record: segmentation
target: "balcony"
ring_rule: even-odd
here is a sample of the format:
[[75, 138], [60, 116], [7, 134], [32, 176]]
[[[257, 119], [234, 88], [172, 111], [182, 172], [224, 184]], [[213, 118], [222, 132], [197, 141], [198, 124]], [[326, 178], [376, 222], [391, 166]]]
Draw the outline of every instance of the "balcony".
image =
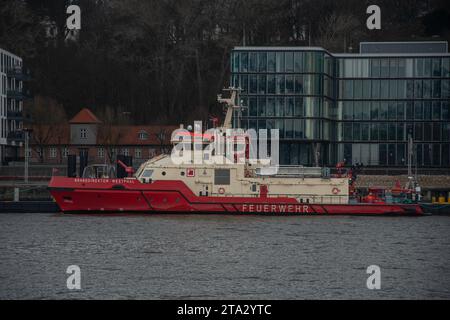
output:
[[7, 138], [8, 145], [20, 145], [18, 144], [24, 142], [25, 138], [25, 133], [22, 131], [13, 131], [8, 133]]
[[7, 112], [7, 116], [8, 120], [12, 120], [21, 121], [24, 119], [24, 116], [22, 112], [20, 111], [14, 111], [8, 110]]
[[7, 71], [7, 76], [11, 78], [13, 78], [20, 81], [27, 81], [31, 80], [31, 76], [29, 70], [27, 70], [25, 71], [22, 67], [18, 66], [11, 68]]
[[7, 90], [7, 98], [17, 100], [24, 100], [29, 98], [29, 94], [24, 93], [21, 89], [14, 89], [12, 90]]

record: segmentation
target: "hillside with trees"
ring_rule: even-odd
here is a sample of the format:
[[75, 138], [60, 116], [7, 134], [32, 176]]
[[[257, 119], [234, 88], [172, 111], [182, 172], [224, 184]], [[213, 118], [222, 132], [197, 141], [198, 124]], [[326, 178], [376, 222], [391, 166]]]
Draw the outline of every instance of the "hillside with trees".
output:
[[[423, 40], [450, 40], [450, 3], [444, 0], [376, 0], [382, 11], [382, 30], [370, 30], [366, 28], [366, 6], [375, 3], [358, 0], [107, 0], [1, 0], [0, 5], [0, 47], [21, 56], [32, 73], [33, 79], [29, 86], [36, 99], [28, 103], [28, 108], [50, 101], [64, 109], [62, 113], [69, 118], [85, 106], [101, 115], [111, 108], [128, 113], [135, 124], [170, 124], [200, 119], [207, 120], [209, 114], [221, 115], [221, 109], [216, 102], [216, 94], [228, 83], [230, 50], [237, 45], [260, 46], [321, 46], [333, 52], [357, 52], [359, 41]], [[67, 17], [66, 6], [77, 3], [81, 8], [81, 31], [69, 33], [65, 25]]]

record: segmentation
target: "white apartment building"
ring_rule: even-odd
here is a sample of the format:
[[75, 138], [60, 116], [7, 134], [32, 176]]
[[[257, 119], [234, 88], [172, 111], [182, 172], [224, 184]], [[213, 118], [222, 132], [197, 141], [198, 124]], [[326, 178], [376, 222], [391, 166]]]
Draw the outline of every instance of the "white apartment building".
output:
[[7, 162], [17, 160], [19, 156], [19, 148], [24, 144], [24, 134], [21, 130], [23, 125], [23, 116], [22, 112], [24, 95], [22, 91], [22, 83], [26, 76], [23, 72], [22, 67], [22, 59], [14, 54], [0, 48], [0, 161], [0, 165], [4, 165]]

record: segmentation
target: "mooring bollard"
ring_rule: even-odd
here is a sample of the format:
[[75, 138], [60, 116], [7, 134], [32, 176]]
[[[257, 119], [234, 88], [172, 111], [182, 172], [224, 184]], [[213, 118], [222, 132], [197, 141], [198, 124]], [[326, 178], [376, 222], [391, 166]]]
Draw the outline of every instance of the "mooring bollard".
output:
[[19, 202], [19, 198], [20, 196], [19, 192], [19, 188], [17, 187], [15, 187], [14, 190], [14, 202]]

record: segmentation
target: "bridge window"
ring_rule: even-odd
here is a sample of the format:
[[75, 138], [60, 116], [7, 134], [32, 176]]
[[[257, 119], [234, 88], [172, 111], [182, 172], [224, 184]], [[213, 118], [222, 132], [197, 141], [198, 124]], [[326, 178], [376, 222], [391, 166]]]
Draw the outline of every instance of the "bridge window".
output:
[[230, 185], [230, 169], [215, 169], [215, 178], [214, 183], [217, 185]]

